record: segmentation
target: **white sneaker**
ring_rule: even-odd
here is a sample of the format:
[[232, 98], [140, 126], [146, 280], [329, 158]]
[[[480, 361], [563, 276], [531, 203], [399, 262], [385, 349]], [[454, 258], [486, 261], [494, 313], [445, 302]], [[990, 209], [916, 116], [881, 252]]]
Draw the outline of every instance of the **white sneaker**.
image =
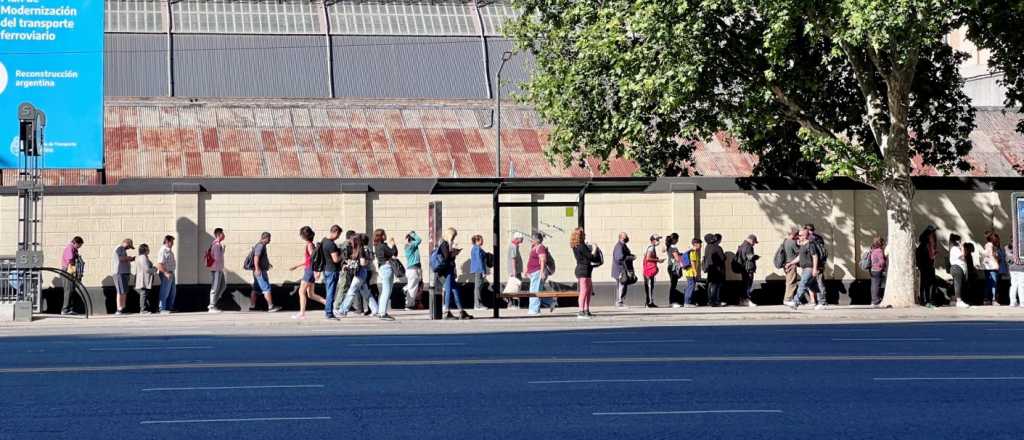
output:
[[794, 301], [790, 301], [788, 302], [784, 302], [783, 305], [791, 308], [796, 306], [796, 302]]
[[628, 309], [628, 307], [626, 305], [622, 304], [618, 304], [617, 303], [616, 308], [621, 310]]
[[273, 306], [269, 308], [267, 312], [270, 313], [275, 313], [280, 311], [283, 309], [279, 306]]
[[971, 306], [960, 299], [958, 299], [956, 305], [956, 307], [961, 308], [970, 308]]
[[681, 308], [684, 306], [678, 303], [672, 303], [671, 306], [671, 308]]
[[217, 314], [222, 313], [222, 310], [219, 309], [215, 307], [208, 309], [208, 313], [213, 314]]
[[814, 309], [817, 310], [824, 310], [828, 307], [824, 304], [817, 304]]
[[159, 314], [163, 315], [167, 315], [171, 314], [171, 311], [169, 310], [163, 310], [159, 312], [161, 313]]
[[474, 310], [479, 311], [489, 310], [490, 309], [486, 307], [481, 305], [482, 306], [476, 306], [475, 305]]
[[747, 307], [757, 307], [757, 304], [751, 301], [748, 301]]

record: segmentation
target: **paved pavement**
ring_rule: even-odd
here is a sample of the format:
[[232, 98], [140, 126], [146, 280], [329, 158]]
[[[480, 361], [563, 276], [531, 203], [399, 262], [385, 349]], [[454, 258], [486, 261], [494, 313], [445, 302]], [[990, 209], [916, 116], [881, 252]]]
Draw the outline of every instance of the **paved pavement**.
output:
[[567, 309], [540, 318], [482, 319], [466, 322], [433, 322], [416, 313], [402, 313], [391, 323], [362, 318], [333, 323], [315, 319], [296, 324], [287, 314], [203, 314], [78, 320], [49, 318], [29, 324], [0, 324], [0, 389], [6, 394], [0, 419], [0, 438], [316, 438], [592, 438], [596, 439], [651, 438], [956, 438], [1019, 439], [1024, 414], [1024, 310], [1001, 308], [880, 310], [847, 309], [794, 313], [772, 308], [751, 309], [600, 312], [597, 320], [577, 322]]

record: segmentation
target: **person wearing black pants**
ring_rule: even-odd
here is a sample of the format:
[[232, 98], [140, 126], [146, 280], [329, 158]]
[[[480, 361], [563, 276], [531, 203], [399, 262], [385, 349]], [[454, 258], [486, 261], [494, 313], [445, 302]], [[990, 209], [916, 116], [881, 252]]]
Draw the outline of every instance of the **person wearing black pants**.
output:
[[677, 245], [679, 237], [678, 233], [672, 233], [666, 237], [667, 254], [668, 262], [668, 271], [670, 280], [669, 299], [671, 307], [681, 307], [685, 301], [683, 293], [678, 290], [678, 283], [682, 274], [680, 263], [680, 252]]
[[882, 292], [882, 282], [887, 266], [887, 258], [885, 252], [886, 241], [880, 237], [876, 237], [873, 241], [869, 253], [871, 284], [871, 303], [873, 307], [880, 307], [883, 299]]
[[922, 306], [934, 307], [932, 300], [932, 293], [934, 289], [936, 276], [935, 271], [935, 261], [937, 249], [936, 228], [929, 224], [919, 237], [919, 243], [916, 252], [916, 261], [920, 275], [920, 280], [919, 299]]
[[645, 252], [643, 265], [644, 269], [644, 277], [645, 297], [646, 307], [651, 308], [657, 308], [655, 301], [655, 282], [658, 271], [658, 264], [664, 262], [664, 259], [659, 259], [657, 254], [656, 247], [660, 243], [662, 236], [655, 234], [650, 237], [650, 245]]
[[964, 257], [970, 254], [965, 252], [965, 247], [961, 237], [956, 234], [951, 234], [949, 240], [949, 255], [950, 273], [952, 278], [955, 297], [956, 307], [963, 308], [969, 308], [970, 306], [964, 299], [964, 295], [969, 289], [968, 280], [967, 261]]
[[709, 301], [709, 305], [713, 307], [717, 307], [725, 305], [721, 300], [720, 293], [725, 280], [725, 255], [720, 245], [722, 237], [720, 234], [707, 234], [705, 237], [706, 248], [704, 258], [702, 262], [703, 268], [706, 275]]

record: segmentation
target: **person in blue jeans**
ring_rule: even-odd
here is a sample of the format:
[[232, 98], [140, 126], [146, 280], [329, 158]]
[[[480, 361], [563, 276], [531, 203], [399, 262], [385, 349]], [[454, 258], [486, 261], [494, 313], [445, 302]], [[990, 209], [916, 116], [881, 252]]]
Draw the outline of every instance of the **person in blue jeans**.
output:
[[366, 247], [368, 241], [365, 234], [358, 234], [352, 238], [350, 242], [351, 252], [348, 258], [350, 262], [348, 268], [353, 274], [351, 284], [342, 303], [337, 316], [339, 318], [347, 316], [349, 308], [357, 294], [369, 305], [370, 311], [374, 314], [378, 314], [378, 305], [376, 300], [371, 294], [368, 287], [369, 275], [368, 267], [370, 263], [368, 254]]
[[[820, 290], [821, 286], [817, 286], [818, 264], [819, 257], [814, 246], [811, 241], [812, 237], [808, 231], [802, 230], [799, 234], [799, 238], [798, 245], [800, 246], [798, 256], [794, 259], [800, 270], [800, 279], [798, 289], [790, 306], [793, 310], [797, 308], [802, 304], [802, 299], [805, 293], [809, 290], [814, 292], [820, 296]], [[822, 309], [825, 307], [823, 303], [819, 303], [815, 308]]]
[[[544, 285], [548, 276], [550, 275], [547, 271], [549, 257], [547, 248], [543, 245], [544, 235], [540, 232], [535, 232], [532, 237], [531, 248], [527, 264], [525, 276], [530, 280], [530, 285], [529, 292], [534, 293], [543, 291]], [[533, 315], [539, 314], [542, 306], [549, 307], [553, 312], [556, 305], [554, 298], [543, 298], [531, 297], [529, 301], [529, 309], [528, 314]]]
[[167, 235], [163, 241], [163, 245], [159, 252], [156, 264], [160, 281], [159, 296], [159, 306], [161, 314], [170, 314], [174, 308], [176, 293], [176, 282], [175, 278], [176, 268], [176, 262], [173, 247], [175, 240], [173, 236]]
[[396, 258], [398, 254], [397, 247], [393, 238], [389, 238], [383, 229], [376, 229], [373, 234], [374, 255], [377, 261], [378, 269], [377, 280], [380, 297], [378, 301], [378, 315], [381, 320], [395, 320], [392, 316], [388, 314], [394, 282], [394, 269], [392, 265], [392, 260]]
[[335, 318], [334, 311], [334, 306], [337, 294], [339, 275], [343, 258], [336, 242], [341, 234], [342, 230], [339, 225], [333, 225], [330, 229], [329, 234], [321, 241], [320, 250], [323, 254], [324, 267], [322, 275], [326, 291], [325, 294], [325, 318], [330, 319]]
[[[438, 251], [443, 261], [442, 267], [437, 272], [438, 277], [444, 292], [444, 300], [443, 305], [444, 319], [448, 320], [455, 319], [474, 319], [464, 310], [455, 285], [456, 271], [456, 265], [455, 260], [461, 249], [454, 247], [453, 243], [458, 233], [454, 228], [449, 228], [445, 230], [442, 241], [438, 244]], [[460, 312], [458, 317], [452, 315], [450, 307], [452, 302], [459, 308]]]
[[272, 296], [272, 287], [269, 280], [268, 271], [273, 268], [269, 258], [267, 246], [271, 241], [271, 234], [268, 232], [263, 232], [259, 241], [252, 247], [253, 275], [254, 280], [252, 291], [250, 297], [251, 302], [250, 311], [255, 311], [258, 297], [261, 292], [264, 297], [268, 306], [267, 312], [272, 313], [280, 311], [282, 307], [274, 306]]

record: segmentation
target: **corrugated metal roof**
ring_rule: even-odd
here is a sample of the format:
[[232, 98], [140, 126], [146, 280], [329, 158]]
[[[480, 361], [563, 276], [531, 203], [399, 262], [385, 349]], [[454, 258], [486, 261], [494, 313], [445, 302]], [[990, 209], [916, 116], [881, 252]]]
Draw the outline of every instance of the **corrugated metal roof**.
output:
[[104, 95], [109, 96], [165, 96], [167, 92], [167, 60], [166, 37], [158, 34], [113, 34], [107, 33], [105, 37], [104, 72]]

